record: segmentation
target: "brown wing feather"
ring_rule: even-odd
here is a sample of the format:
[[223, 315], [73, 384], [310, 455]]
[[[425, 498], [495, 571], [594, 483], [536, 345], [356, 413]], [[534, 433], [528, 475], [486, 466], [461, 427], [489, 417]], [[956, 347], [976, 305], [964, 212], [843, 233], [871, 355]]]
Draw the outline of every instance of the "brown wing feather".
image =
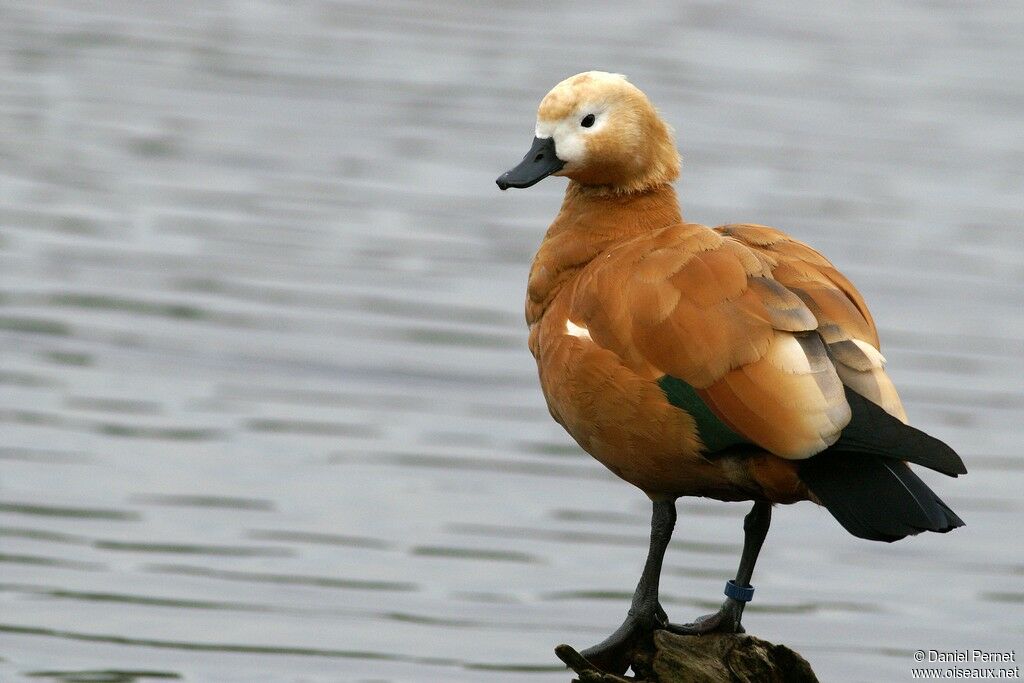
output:
[[750, 224], [718, 226], [714, 231], [740, 241], [773, 262], [772, 276], [788, 290], [797, 295], [818, 320], [818, 332], [826, 343], [837, 372], [843, 383], [905, 422], [906, 415], [895, 387], [885, 372], [876, 326], [863, 298], [854, 286], [819, 252], [773, 228]]
[[748, 240], [734, 239], [726, 233], [695, 224], [681, 224], [650, 233], [619, 246], [600, 257], [580, 275], [571, 311], [572, 320], [582, 321], [597, 344], [615, 352], [644, 376], [672, 375], [696, 387], [711, 407], [734, 429], [775, 454], [790, 458], [808, 457], [833, 443], [850, 418], [840, 379], [814, 331], [820, 325], [809, 300], [774, 277], [771, 270], [779, 265], [779, 259], [757, 242], [775, 238], [774, 232], [755, 231]]

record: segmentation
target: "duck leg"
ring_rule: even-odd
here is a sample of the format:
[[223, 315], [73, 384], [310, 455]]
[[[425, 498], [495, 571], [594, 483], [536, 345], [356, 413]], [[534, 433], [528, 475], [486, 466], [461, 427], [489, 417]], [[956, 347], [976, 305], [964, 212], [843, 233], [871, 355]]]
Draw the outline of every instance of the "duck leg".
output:
[[718, 612], [700, 617], [692, 623], [683, 625], [669, 624], [665, 627], [672, 632], [687, 635], [697, 635], [715, 632], [722, 633], [744, 633], [741, 618], [746, 602], [751, 599], [753, 592], [750, 582], [757, 558], [769, 528], [771, 519], [771, 502], [757, 501], [744, 520], [745, 539], [739, 567], [735, 579], [727, 584], [726, 592], [727, 598]]
[[643, 571], [633, 596], [631, 607], [624, 622], [613, 634], [600, 643], [581, 652], [584, 657], [603, 671], [622, 674], [628, 668], [632, 651], [645, 639], [650, 637], [654, 630], [664, 628], [668, 625], [667, 615], [660, 605], [658, 597], [660, 576], [664, 555], [672, 534], [676, 520], [675, 501], [654, 501], [652, 512], [650, 549]]

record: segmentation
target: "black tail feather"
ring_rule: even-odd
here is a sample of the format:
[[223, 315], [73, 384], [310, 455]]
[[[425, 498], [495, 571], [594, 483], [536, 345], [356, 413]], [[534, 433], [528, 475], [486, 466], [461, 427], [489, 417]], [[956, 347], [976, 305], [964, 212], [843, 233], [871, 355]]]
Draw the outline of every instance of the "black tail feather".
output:
[[799, 476], [843, 527], [853, 535], [870, 540], [890, 542], [926, 531], [945, 533], [965, 524], [905, 463], [875, 455], [837, 450], [833, 447], [800, 463]]
[[936, 497], [936, 501], [944, 510], [951, 525], [946, 531], [960, 527], [965, 526], [965, 524], [959, 516], [954, 512], [940, 499]]
[[960, 457], [946, 444], [904, 423], [847, 387], [846, 397], [851, 407], [852, 418], [836, 443], [820, 453], [799, 463], [799, 476], [820, 501], [849, 532], [861, 538], [890, 542], [925, 531], [945, 532], [965, 524], [905, 463], [919, 464], [954, 477], [967, 471]]
[[917, 429], [905, 424], [885, 411], [879, 406], [846, 387], [845, 392], [852, 414], [851, 421], [832, 448], [840, 450], [878, 455], [884, 457], [915, 463], [953, 477], [968, 472], [959, 455], [943, 442]]

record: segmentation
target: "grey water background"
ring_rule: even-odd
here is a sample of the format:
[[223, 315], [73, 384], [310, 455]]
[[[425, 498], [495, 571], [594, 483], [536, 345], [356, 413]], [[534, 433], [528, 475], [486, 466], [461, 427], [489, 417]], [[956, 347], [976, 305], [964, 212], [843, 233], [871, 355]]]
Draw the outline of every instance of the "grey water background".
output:
[[[968, 522], [966, 529], [887, 545], [856, 540], [810, 503], [779, 509], [754, 579], [759, 593], [745, 620], [750, 632], [802, 651], [825, 681], [909, 681], [915, 649], [1017, 649], [1024, 643], [1024, 547], [1022, 543], [1024, 305], [1024, 10], [1018, 2], [463, 3], [382, 2], [0, 2], [0, 681], [567, 681], [551, 647], [595, 643], [621, 621], [646, 551], [648, 503], [579, 450], [547, 414], [525, 343], [522, 304], [529, 261], [560, 201], [564, 180], [553, 178], [528, 191], [498, 193], [492, 180], [526, 151], [539, 98], [560, 78], [591, 68], [621, 71], [646, 90], [676, 129], [685, 164], [678, 190], [688, 219], [712, 224], [748, 221], [776, 225], [822, 249], [859, 285], [875, 312], [891, 369], [914, 423], [960, 448], [971, 471], [964, 479], [923, 475]], [[665, 608], [681, 622], [715, 607], [738, 559], [744, 505], [684, 499], [663, 582]]]

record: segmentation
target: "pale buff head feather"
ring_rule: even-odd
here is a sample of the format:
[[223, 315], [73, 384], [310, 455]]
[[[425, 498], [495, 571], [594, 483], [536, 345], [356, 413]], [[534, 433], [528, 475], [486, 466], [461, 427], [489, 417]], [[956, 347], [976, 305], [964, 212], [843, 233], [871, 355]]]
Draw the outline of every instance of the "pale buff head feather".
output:
[[679, 176], [680, 160], [671, 129], [661, 118], [644, 93], [619, 74], [591, 71], [575, 75], [556, 85], [543, 99], [538, 110], [536, 132], [537, 138], [554, 138], [556, 156], [566, 163], [556, 174], [569, 177], [581, 186], [608, 193], [628, 193], [649, 189], [675, 180]]

